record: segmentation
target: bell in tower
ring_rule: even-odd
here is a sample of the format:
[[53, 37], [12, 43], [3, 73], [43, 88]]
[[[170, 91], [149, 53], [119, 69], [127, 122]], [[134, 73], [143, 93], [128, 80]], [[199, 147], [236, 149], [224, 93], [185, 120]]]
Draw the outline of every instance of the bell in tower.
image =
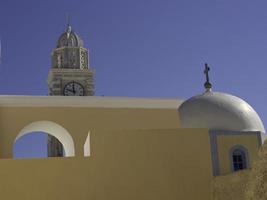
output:
[[[48, 81], [49, 95], [66, 96], [94, 96], [94, 82], [93, 77], [95, 72], [89, 68], [89, 57], [88, 50], [83, 47], [83, 42], [81, 38], [73, 31], [69, 23], [68, 24], [65, 31], [61, 35], [58, 40], [56, 48], [52, 52], [51, 58], [52, 60], [52, 65], [48, 77]], [[49, 135], [48, 138], [48, 157], [60, 157], [64, 156], [64, 151], [61, 143], [54, 137]]]

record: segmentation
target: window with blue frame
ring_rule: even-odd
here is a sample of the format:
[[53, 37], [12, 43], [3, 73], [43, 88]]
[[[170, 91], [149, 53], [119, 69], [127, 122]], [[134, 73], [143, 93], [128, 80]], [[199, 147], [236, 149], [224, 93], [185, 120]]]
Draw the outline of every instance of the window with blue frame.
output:
[[247, 168], [246, 163], [246, 153], [241, 149], [235, 149], [232, 154], [232, 160], [233, 166], [233, 170], [236, 171], [240, 170], [245, 169]]

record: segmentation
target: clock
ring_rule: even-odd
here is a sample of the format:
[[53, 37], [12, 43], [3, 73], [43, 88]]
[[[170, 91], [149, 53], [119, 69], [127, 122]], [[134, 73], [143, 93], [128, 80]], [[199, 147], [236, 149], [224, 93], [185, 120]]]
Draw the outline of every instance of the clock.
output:
[[66, 84], [63, 91], [63, 95], [66, 96], [82, 96], [86, 95], [84, 93], [84, 89], [82, 85], [78, 83], [73, 81], [74, 82], [70, 82]]

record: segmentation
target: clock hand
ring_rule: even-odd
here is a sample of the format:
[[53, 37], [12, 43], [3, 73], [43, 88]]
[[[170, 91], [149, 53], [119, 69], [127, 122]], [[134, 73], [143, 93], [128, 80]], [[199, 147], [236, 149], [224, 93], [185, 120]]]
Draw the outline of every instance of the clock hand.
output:
[[74, 82], [73, 80], [72, 87], [73, 92], [75, 95], [75, 91]]
[[73, 93], [73, 90], [66, 88], [66, 90]]

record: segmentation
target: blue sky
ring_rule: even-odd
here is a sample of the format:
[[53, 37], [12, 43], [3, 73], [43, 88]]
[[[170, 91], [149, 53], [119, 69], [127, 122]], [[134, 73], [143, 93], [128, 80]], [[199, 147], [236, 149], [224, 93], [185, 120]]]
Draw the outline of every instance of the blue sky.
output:
[[267, 121], [267, 81], [266, 77], [267, 71], [267, 1], [259, 0], [255, 1], [247, 0], [201, 0], [92, 0], [52, 0], [41, 1], [33, 0], [0, 0], [0, 35], [2, 39], [2, 51], [3, 61], [0, 67], [0, 94], [39, 95], [47, 95], [47, 77], [50, 66], [50, 56], [59, 36], [65, 29], [67, 12], [71, 17], [71, 23], [74, 29], [83, 39], [86, 47], [90, 49], [90, 66], [96, 70], [95, 82], [96, 88], [96, 95], [142, 97], [181, 98], [185, 99], [196, 94], [203, 92], [204, 75], [203, 70], [205, 61], [209, 64], [211, 69], [210, 78], [214, 86], [212, 90], [231, 93], [244, 99], [252, 105], [259, 114], [266, 125]]

